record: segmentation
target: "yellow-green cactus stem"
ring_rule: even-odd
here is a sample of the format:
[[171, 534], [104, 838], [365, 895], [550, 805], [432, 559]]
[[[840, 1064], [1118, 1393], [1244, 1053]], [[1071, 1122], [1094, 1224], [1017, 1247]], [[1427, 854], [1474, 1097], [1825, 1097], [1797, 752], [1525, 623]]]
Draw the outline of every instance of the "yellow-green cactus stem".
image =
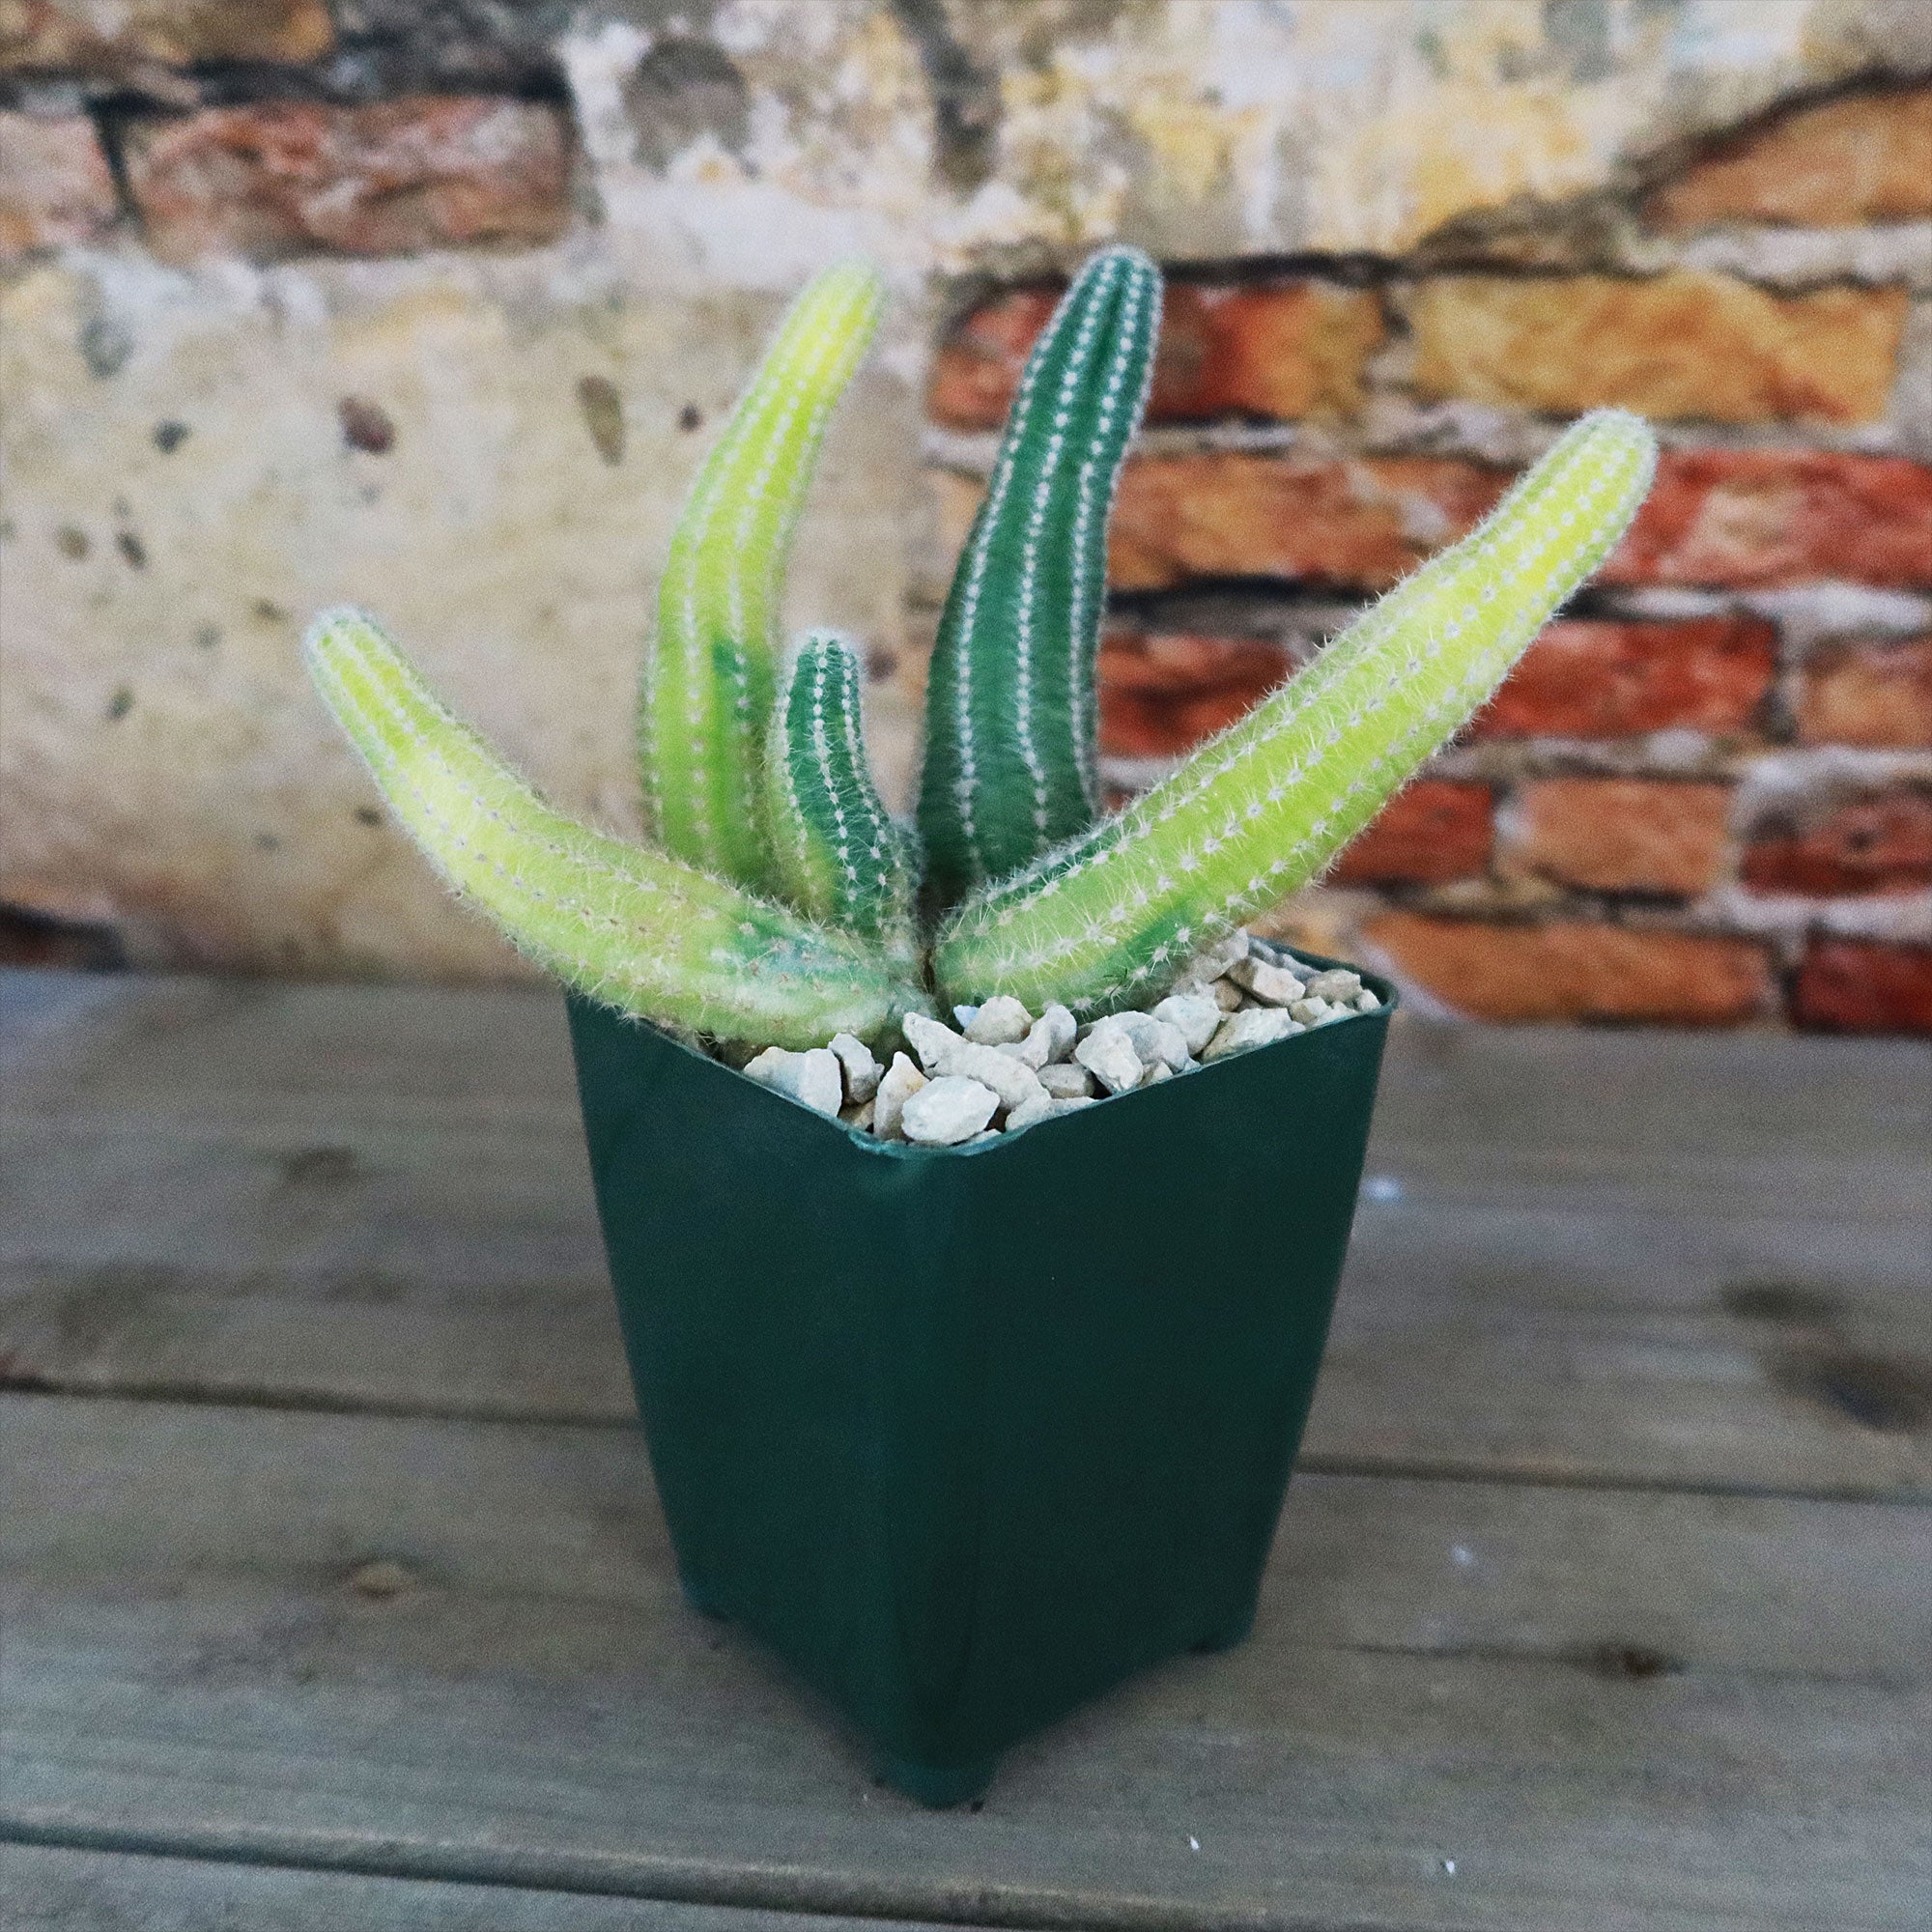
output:
[[338, 611], [317, 619], [305, 645], [311, 675], [402, 823], [457, 893], [489, 915], [520, 949], [581, 993], [630, 1013], [728, 1039], [809, 1048], [839, 1030], [877, 1039], [923, 999], [876, 952], [854, 940], [819, 930], [787, 911], [658, 852], [644, 851], [588, 829], [556, 811], [440, 703], [379, 626], [355, 611]]
[[940, 936], [933, 964], [942, 1001], [974, 1003], [1006, 992], [1037, 1009], [1051, 998], [1089, 1015], [1126, 1008], [1171, 980], [1190, 955], [1316, 875], [1427, 757], [1469, 719], [1552, 614], [1607, 554], [1641, 504], [1655, 467], [1655, 440], [1640, 418], [1604, 410], [1577, 423], [1469, 536], [1425, 565], [1328, 645], [1313, 665], [1120, 814], [967, 901]]
[[873, 781], [861, 732], [861, 664], [854, 646], [833, 631], [812, 631], [804, 638], [784, 665], [770, 723], [763, 767], [767, 826], [781, 889], [789, 902], [820, 924], [845, 929], [876, 942], [896, 964], [910, 965], [916, 956], [913, 900], [919, 878], [915, 839], [887, 810]]
[[776, 677], [783, 572], [796, 521], [829, 417], [875, 329], [882, 298], [881, 278], [870, 265], [850, 261], [821, 272], [801, 296], [696, 481], [673, 537], [660, 590], [658, 630], [645, 658], [637, 736], [646, 827], [666, 852], [759, 891], [773, 885], [773, 870], [760, 827], [758, 770]]
[[1092, 824], [1095, 811], [1094, 659], [1103, 603], [1107, 527], [1120, 470], [1145, 407], [1159, 323], [1162, 279], [1151, 261], [1135, 249], [1113, 246], [1089, 260], [1029, 355], [985, 497], [958, 564], [935, 643], [928, 690], [926, 746], [919, 812], [935, 897], [946, 905], [987, 878], [1001, 877]]

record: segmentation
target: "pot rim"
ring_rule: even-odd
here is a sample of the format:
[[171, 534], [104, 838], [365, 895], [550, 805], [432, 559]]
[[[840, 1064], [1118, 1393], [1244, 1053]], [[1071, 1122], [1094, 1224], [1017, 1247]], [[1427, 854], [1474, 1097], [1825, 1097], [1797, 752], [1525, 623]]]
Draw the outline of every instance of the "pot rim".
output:
[[[919, 1160], [994, 1155], [1036, 1132], [1073, 1125], [1087, 1117], [1087, 1108], [1039, 1121], [1012, 1135], [1002, 1133], [989, 1139], [949, 1146], [926, 1146], [901, 1141], [885, 1141], [761, 1083], [650, 1020], [606, 1009], [623, 1023], [647, 1028], [685, 1055], [740, 1082], [777, 1102], [795, 1108], [867, 1154], [899, 1160]], [[1381, 1003], [1376, 1013], [1353, 1016], [1368, 1021], [1385, 1021], [1402, 1004], [1398, 988], [1385, 977], [1357, 964], [1295, 948], [1294, 956], [1325, 970], [1340, 968], [1357, 973]], [[1312, 1027], [1301, 1033], [1231, 1057], [1228, 1064], [1300, 1049], [1325, 1032], [1325, 1027]], [[1142, 1088], [1128, 1094], [1107, 1096], [1107, 1104], [1151, 1099], [1159, 1088]], [[1216, 1071], [1222, 1063], [1208, 1063], [1192, 1069], [1187, 1078]]]

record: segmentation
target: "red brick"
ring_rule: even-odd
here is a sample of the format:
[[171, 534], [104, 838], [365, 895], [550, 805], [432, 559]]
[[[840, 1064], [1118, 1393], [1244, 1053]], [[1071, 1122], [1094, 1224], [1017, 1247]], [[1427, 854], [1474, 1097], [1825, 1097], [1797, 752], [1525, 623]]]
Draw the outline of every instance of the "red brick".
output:
[[203, 62], [303, 62], [328, 52], [335, 40], [326, 0], [0, 0], [0, 71], [74, 71], [125, 80], [131, 65], [153, 63], [179, 67]]
[[1716, 616], [1674, 622], [1562, 619], [1548, 628], [1467, 729], [1473, 740], [1543, 735], [1589, 739], [1611, 738], [1680, 727], [1729, 736], [1749, 731], [1775, 676], [1775, 632], [1769, 623], [1750, 617]]
[[1111, 577], [1116, 588], [1163, 588], [1194, 579], [1278, 577], [1374, 588], [1393, 583], [1439, 546], [1464, 533], [1491, 508], [1509, 481], [1507, 474], [1456, 458], [1409, 457], [1307, 463], [1268, 456], [1213, 452], [1137, 458], [1124, 470], [1113, 526]]
[[1510, 868], [1592, 891], [1695, 895], [1712, 888], [1721, 874], [1726, 852], [1730, 790], [1719, 783], [1611, 778], [1561, 778], [1524, 783], [1513, 802], [1509, 857]]
[[1760, 892], [1833, 896], [1911, 892], [1932, 885], [1932, 793], [1904, 789], [1846, 801], [1761, 827], [1746, 848], [1740, 872], [1746, 884]]
[[1902, 288], [1832, 287], [1794, 294], [1771, 293], [1730, 276], [1684, 270], [1651, 277], [1448, 275], [1422, 282], [1406, 303], [1416, 349], [1414, 383], [1419, 393], [1568, 415], [1601, 406], [1621, 406], [1659, 419], [1760, 422], [1793, 418], [1843, 424], [1880, 420], [1887, 413], [1910, 296]]
[[1883, 748], [1932, 748], [1932, 635], [1893, 641], [1848, 642], [1818, 651], [1805, 667], [1798, 707], [1799, 737], [1804, 741]]
[[[1161, 340], [1149, 410], [1151, 421], [1196, 420], [1231, 414], [1276, 418], [1353, 412], [1360, 405], [1362, 366], [1381, 344], [1384, 330], [1379, 305], [1373, 295], [1321, 283], [1291, 282], [1223, 288], [1175, 282], [1166, 291]], [[1058, 299], [1059, 288], [1031, 288], [1007, 293], [970, 314], [934, 359], [928, 405], [935, 419], [956, 428], [992, 428], [1003, 424], [1028, 352]]]
[[[1124, 472], [1114, 526], [1113, 582], [1122, 589], [1160, 588], [1203, 578], [1284, 577], [1370, 588], [1383, 587], [1474, 525], [1506, 488], [1508, 474], [1458, 458], [1406, 457], [1311, 462], [1268, 455], [1201, 452], [1135, 459]], [[1608, 583], [1767, 586], [1835, 577], [1889, 587], [1932, 587], [1932, 469], [1905, 459], [1822, 452], [1703, 449], [1663, 453], [1652, 495], [1602, 575]]]
[[1932, 587], [1932, 469], [1901, 458], [1811, 452], [1706, 449], [1667, 451], [1660, 461], [1656, 483], [1630, 534], [1608, 561], [1601, 581], [1624, 584], [1776, 585], [1822, 578], [1844, 579], [1886, 587]]
[[1815, 937], [1807, 946], [1794, 990], [1793, 1017], [1800, 1026], [1828, 1031], [1877, 1034], [1932, 1035], [1932, 947], [1897, 945], [1856, 939]]
[[1481, 875], [1487, 870], [1493, 833], [1492, 789], [1483, 782], [1423, 778], [1397, 795], [1343, 853], [1327, 877], [1329, 884], [1436, 883]]
[[38, 249], [89, 239], [113, 222], [118, 209], [114, 185], [92, 122], [84, 116], [44, 118], [0, 111], [0, 261]]
[[375, 256], [463, 243], [536, 243], [556, 238], [568, 221], [569, 141], [563, 120], [549, 106], [487, 97], [413, 97], [355, 108], [289, 103], [210, 110], [176, 119], [141, 121], [129, 128], [126, 152], [130, 185], [156, 252], [180, 260], [216, 249], [270, 260], [314, 248]]
[[1389, 911], [1367, 923], [1365, 936], [1393, 959], [1398, 969], [1454, 1010], [1488, 1020], [1585, 1020], [1718, 1025], [1744, 1023], [1767, 1009], [1773, 984], [1765, 949], [1747, 940], [1647, 931], [1576, 921], [1525, 926]]
[[1115, 634], [1106, 638], [1096, 659], [1100, 751], [1128, 758], [1178, 754], [1230, 724], [1283, 680], [1291, 666], [1284, 647], [1264, 640], [1174, 634], [1142, 636]]
[[1932, 87], [1864, 93], [1785, 113], [1724, 143], [1650, 197], [1644, 213], [1657, 227], [1679, 232], [1728, 220], [1825, 227], [1932, 217]]

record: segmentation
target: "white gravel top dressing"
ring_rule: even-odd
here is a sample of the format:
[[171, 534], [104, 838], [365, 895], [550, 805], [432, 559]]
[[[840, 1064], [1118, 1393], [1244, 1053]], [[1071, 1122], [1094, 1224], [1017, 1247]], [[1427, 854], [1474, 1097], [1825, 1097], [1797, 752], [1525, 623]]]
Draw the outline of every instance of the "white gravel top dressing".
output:
[[1166, 1080], [1239, 1052], [1378, 1009], [1380, 1002], [1352, 970], [1314, 967], [1284, 949], [1239, 930], [1192, 961], [1152, 1011], [1113, 1013], [1082, 1028], [1065, 1006], [1050, 1005], [1036, 1018], [1019, 1000], [999, 994], [980, 1007], [954, 1009], [958, 1031], [921, 1014], [907, 1015], [902, 1028], [907, 1046], [883, 1069], [867, 1045], [845, 1033], [806, 1053], [768, 1048], [743, 1067], [748, 1076], [877, 1139], [929, 1146], [967, 1146]]

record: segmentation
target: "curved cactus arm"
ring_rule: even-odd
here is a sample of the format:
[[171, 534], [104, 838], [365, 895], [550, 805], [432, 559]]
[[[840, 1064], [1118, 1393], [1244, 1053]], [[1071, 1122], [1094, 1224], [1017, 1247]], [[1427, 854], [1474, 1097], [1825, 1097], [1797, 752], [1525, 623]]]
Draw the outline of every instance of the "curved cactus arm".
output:
[[1004, 991], [1034, 1007], [1057, 998], [1080, 1013], [1121, 1009], [1171, 979], [1189, 955], [1316, 875], [1426, 758], [1487, 698], [1545, 622], [1609, 552], [1642, 502], [1655, 466], [1655, 440], [1639, 418], [1610, 410], [1584, 417], [1513, 489], [1475, 532], [1424, 566], [1328, 645], [1313, 665], [1117, 817], [966, 902], [941, 936], [934, 959], [941, 999], [972, 1003]]
[[776, 674], [782, 576], [796, 521], [829, 417], [875, 330], [882, 298], [881, 277], [869, 265], [853, 261], [821, 272], [799, 298], [693, 487], [673, 536], [660, 590], [658, 631], [646, 654], [636, 736], [646, 827], [665, 849], [687, 862], [762, 890], [772, 879], [756, 810], [758, 766]]
[[520, 949], [579, 991], [627, 1012], [726, 1038], [797, 1047], [817, 1045], [838, 1029], [875, 1038], [922, 998], [854, 943], [817, 930], [787, 912], [673, 860], [600, 835], [558, 813], [442, 706], [383, 631], [358, 612], [334, 611], [317, 619], [304, 645], [312, 677], [405, 827], [458, 894], [490, 915]]
[[763, 763], [767, 829], [781, 890], [791, 904], [821, 924], [851, 930], [878, 943], [895, 962], [910, 966], [916, 957], [912, 902], [919, 873], [914, 837], [888, 813], [874, 784], [862, 737], [860, 660], [851, 644], [833, 631], [809, 632], [782, 667]]
[[1161, 281], [1155, 266], [1137, 250], [1116, 246], [1092, 257], [1066, 294], [1029, 356], [986, 494], [961, 556], [940, 625], [932, 660], [919, 819], [935, 894], [947, 904], [985, 879], [1002, 876], [1092, 824], [1095, 811], [1094, 659], [1103, 603], [1107, 527], [1120, 470], [1145, 407], [1159, 323]]

